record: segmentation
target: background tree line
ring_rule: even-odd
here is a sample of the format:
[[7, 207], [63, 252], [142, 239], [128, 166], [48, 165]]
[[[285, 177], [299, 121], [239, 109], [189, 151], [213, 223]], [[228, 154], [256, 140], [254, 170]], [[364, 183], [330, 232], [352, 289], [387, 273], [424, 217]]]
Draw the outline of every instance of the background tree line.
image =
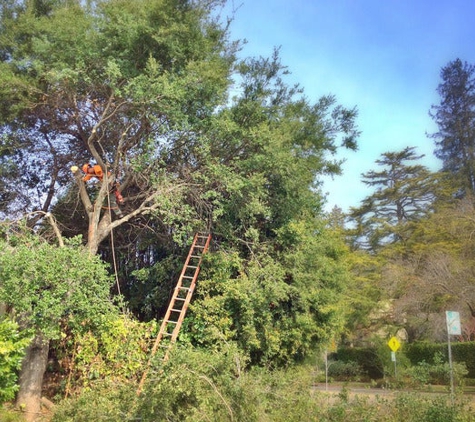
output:
[[[416, 161], [422, 157], [417, 154], [415, 148], [409, 146], [402, 151], [384, 153], [376, 163], [380, 170], [372, 170], [363, 174], [363, 182], [375, 188], [375, 192], [363, 200], [361, 205], [352, 209], [349, 216], [353, 227], [348, 233], [354, 249], [366, 255], [372, 266], [378, 269], [380, 286], [379, 301], [390, 301], [392, 314], [389, 322], [393, 329], [406, 328], [410, 340], [431, 339], [444, 339], [445, 310], [458, 310], [463, 317], [464, 340], [473, 340], [475, 308], [473, 237], [474, 188], [473, 181], [475, 139], [473, 129], [475, 118], [475, 105], [474, 66], [455, 58], [441, 69], [441, 81], [437, 89], [440, 96], [440, 103], [431, 107], [431, 115], [438, 127], [438, 131], [428, 136], [434, 140], [434, 155], [442, 161], [441, 171], [433, 173]], [[365, 261], [356, 267], [362, 272], [369, 263]]]

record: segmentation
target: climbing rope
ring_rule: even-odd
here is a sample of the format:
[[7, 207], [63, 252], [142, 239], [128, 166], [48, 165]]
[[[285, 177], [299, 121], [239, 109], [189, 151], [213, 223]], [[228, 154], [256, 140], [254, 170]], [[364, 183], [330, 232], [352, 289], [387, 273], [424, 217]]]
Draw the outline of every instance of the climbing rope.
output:
[[[114, 233], [114, 231], [112, 227], [111, 230], [111, 246], [113, 262], [114, 271], [117, 289], [118, 290], [118, 294], [121, 295], [120, 283], [119, 282], [117, 266], [115, 250]], [[104, 180], [107, 187], [107, 193], [108, 209], [110, 221], [112, 222], [112, 218], [110, 198], [109, 184], [108, 173], [108, 168], [106, 163]]]

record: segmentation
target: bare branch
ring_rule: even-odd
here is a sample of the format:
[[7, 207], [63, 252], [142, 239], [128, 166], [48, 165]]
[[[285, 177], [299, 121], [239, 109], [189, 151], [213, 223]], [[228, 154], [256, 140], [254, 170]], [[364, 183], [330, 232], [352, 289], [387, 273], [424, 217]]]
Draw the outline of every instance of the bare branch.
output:
[[88, 194], [84, 183], [82, 179], [81, 174], [77, 166], [73, 166], [71, 169], [72, 173], [73, 171], [74, 176], [79, 188], [80, 197], [83, 204], [87, 212], [89, 213], [93, 211], [93, 206]]

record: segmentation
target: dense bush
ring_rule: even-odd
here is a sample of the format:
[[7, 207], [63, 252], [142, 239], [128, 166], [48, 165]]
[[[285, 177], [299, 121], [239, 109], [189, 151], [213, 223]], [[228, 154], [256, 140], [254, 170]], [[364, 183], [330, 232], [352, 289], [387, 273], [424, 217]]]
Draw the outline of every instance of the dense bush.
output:
[[[448, 359], [448, 347], [447, 343], [416, 342], [405, 345], [404, 352], [409, 359], [412, 365], [416, 365], [421, 362], [425, 362], [429, 364], [434, 364], [434, 357], [440, 354], [444, 356], [447, 361]], [[475, 342], [468, 342], [458, 343], [456, 342], [451, 344], [453, 362], [464, 363], [468, 371], [467, 377], [475, 378]]]
[[0, 318], [0, 404], [6, 401], [13, 399], [18, 388], [17, 382], [18, 374], [26, 347], [32, 339], [27, 337], [28, 333], [20, 333], [18, 324], [6, 317]]
[[378, 349], [374, 347], [360, 348], [339, 348], [335, 356], [338, 361], [345, 362], [354, 362], [361, 368], [362, 372], [368, 375], [372, 379], [378, 379], [384, 377], [384, 366], [379, 355]]
[[[408, 376], [414, 386], [421, 386], [430, 384], [447, 385], [450, 383], [450, 365], [439, 351], [433, 358], [433, 362], [431, 363], [424, 361], [405, 369], [404, 374]], [[453, 363], [453, 371], [454, 381], [456, 385], [460, 385], [468, 371], [463, 363]]]
[[52, 351], [55, 355], [55, 364], [49, 368], [50, 376], [57, 374], [63, 374], [63, 382], [56, 383], [53, 394], [74, 394], [75, 390], [92, 386], [100, 380], [108, 379], [112, 382], [136, 382], [141, 376], [149, 356], [150, 345], [154, 342], [158, 328], [156, 322], [142, 323], [125, 314], [120, 317], [103, 317], [102, 322], [94, 332], [88, 331], [81, 333], [68, 332], [60, 341], [52, 342]]
[[364, 371], [357, 362], [350, 361], [346, 362], [340, 361], [334, 361], [329, 364], [328, 369], [328, 375], [332, 380], [339, 381], [349, 381], [347, 380], [356, 381], [360, 381], [364, 375]]
[[100, 421], [120, 422], [129, 420], [152, 421], [190, 421], [204, 420], [214, 422], [303, 422], [307, 421], [330, 422], [361, 422], [365, 421], [406, 422], [435, 421], [440, 422], [474, 422], [475, 417], [466, 404], [457, 397], [453, 403], [448, 395], [432, 397], [425, 395], [396, 393], [391, 397], [379, 396], [355, 395], [344, 389], [338, 395], [317, 391], [313, 387], [314, 378], [309, 367], [300, 367], [272, 372], [262, 368], [247, 371], [242, 368], [239, 356], [231, 349], [222, 355], [196, 351], [182, 351], [161, 371], [157, 371], [140, 397], [136, 395], [134, 386], [104, 386], [87, 392], [78, 398], [65, 401], [57, 408], [53, 421], [63, 422]]

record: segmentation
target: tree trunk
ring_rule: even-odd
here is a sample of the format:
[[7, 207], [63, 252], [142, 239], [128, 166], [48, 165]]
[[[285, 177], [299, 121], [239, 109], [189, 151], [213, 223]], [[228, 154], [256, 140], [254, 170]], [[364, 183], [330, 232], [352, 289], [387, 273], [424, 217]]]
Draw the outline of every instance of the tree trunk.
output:
[[25, 421], [32, 422], [38, 418], [40, 414], [42, 385], [45, 371], [47, 366], [49, 347], [49, 340], [44, 339], [42, 335], [37, 334], [27, 349], [26, 354], [23, 360], [19, 380], [20, 387], [16, 402], [17, 406], [25, 412]]

